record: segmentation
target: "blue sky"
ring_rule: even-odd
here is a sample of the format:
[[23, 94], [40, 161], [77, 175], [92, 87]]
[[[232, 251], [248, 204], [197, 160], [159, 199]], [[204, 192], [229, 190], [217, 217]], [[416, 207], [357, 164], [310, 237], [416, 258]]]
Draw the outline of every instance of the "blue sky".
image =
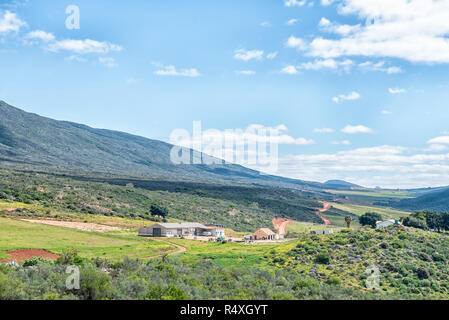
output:
[[[31, 0], [27, 1], [1, 1], [0, 9], [0, 99], [31, 112], [57, 119], [74, 121], [96, 127], [125, 131], [151, 138], [168, 141], [170, 133], [176, 128], [192, 129], [192, 121], [200, 120], [204, 129], [211, 128], [221, 130], [247, 127], [256, 124], [266, 127], [283, 126], [284, 139], [280, 146], [278, 175], [310, 180], [344, 179], [367, 186], [414, 187], [449, 185], [449, 127], [448, 120], [449, 82], [449, 1], [414, 0], [410, 1], [320, 0], [224, 1], [104, 1], [100, 0], [72, 1]], [[66, 7], [74, 4], [80, 9], [80, 29], [66, 28]]]

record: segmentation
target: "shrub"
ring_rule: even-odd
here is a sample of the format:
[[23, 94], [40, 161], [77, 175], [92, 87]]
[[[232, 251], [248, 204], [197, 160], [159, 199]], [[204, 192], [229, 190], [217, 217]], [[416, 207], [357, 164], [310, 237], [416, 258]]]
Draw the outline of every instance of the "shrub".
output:
[[327, 284], [332, 285], [339, 285], [341, 284], [341, 280], [340, 279], [336, 277], [331, 277], [333, 278], [329, 278], [326, 282]]
[[330, 264], [331, 259], [328, 253], [321, 253], [317, 255], [315, 259], [315, 262], [321, 264]]
[[359, 217], [359, 221], [361, 225], [368, 225], [374, 228], [376, 227], [376, 222], [383, 219], [382, 218], [378, 213], [376, 213], [368, 212], [363, 215]]

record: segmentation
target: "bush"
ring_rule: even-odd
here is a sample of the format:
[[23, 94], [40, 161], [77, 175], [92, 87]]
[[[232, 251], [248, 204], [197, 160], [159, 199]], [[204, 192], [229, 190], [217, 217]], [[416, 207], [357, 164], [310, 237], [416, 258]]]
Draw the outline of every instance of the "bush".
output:
[[324, 265], [330, 264], [331, 259], [328, 253], [321, 253], [317, 255], [315, 259], [315, 262], [321, 264], [326, 264]]
[[326, 282], [326, 284], [333, 285], [339, 285], [341, 284], [341, 280], [339, 278], [333, 277], [331, 278], [329, 278]]
[[81, 269], [80, 276], [80, 289], [84, 299], [91, 300], [99, 300], [111, 298], [113, 297], [113, 288], [110, 277], [105, 273], [92, 265], [86, 265]]
[[359, 217], [359, 221], [361, 225], [366, 226], [364, 225], [368, 225], [374, 228], [376, 227], [376, 222], [382, 220], [382, 217], [377, 213], [368, 212], [363, 215]]
[[77, 251], [75, 250], [66, 250], [56, 259], [56, 263], [58, 264], [67, 265], [82, 265], [83, 261], [83, 259], [79, 256]]
[[32, 258], [25, 261], [23, 265], [24, 267], [35, 266], [39, 264], [39, 263], [46, 262], [44, 261], [46, 260], [41, 257], [32, 257]]

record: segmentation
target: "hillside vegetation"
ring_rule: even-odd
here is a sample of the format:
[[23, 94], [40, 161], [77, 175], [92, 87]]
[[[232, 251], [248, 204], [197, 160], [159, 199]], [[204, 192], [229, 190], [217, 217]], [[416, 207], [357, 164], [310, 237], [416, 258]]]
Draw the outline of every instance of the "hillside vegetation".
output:
[[415, 198], [409, 199], [404, 199], [398, 202], [391, 202], [391, 205], [401, 209], [405, 209], [414, 211], [423, 210], [427, 210], [436, 211], [440, 212], [449, 211], [449, 188], [445, 188], [442, 190], [438, 189], [434, 191], [426, 193]]
[[348, 287], [366, 290], [366, 282], [374, 268], [378, 268], [380, 278], [379, 287], [376, 292], [406, 296], [410, 295], [419, 298], [438, 298], [447, 299], [449, 292], [449, 238], [446, 234], [434, 233], [417, 229], [394, 226], [384, 229], [369, 229], [365, 228], [355, 231], [344, 230], [330, 235], [301, 235], [298, 241], [290, 246], [271, 250], [268, 256], [273, 266], [296, 272], [319, 279], [323, 283], [337, 283]]
[[314, 199], [289, 190], [254, 187], [238, 187], [202, 184], [176, 183], [146, 180], [126, 180], [102, 182], [97, 177], [94, 182], [84, 178], [64, 177], [38, 173], [29, 173], [0, 170], [0, 200], [23, 203], [22, 209], [11, 213], [22, 216], [31, 216], [35, 215], [51, 217], [65, 212], [127, 218], [133, 218], [156, 221], [162, 221], [161, 217], [155, 217], [151, 209], [153, 205], [167, 212], [166, 219], [176, 219], [186, 221], [209, 223], [220, 223], [237, 231], [252, 231], [261, 227], [272, 227], [272, 219], [278, 216], [303, 221], [321, 223], [321, 220], [313, 212], [322, 205]]

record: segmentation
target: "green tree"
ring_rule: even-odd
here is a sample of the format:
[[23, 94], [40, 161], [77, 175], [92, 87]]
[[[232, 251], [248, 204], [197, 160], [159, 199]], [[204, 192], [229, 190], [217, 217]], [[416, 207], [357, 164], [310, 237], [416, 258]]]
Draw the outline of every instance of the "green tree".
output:
[[361, 225], [368, 225], [374, 228], [376, 227], [376, 222], [380, 220], [382, 220], [382, 218], [378, 213], [368, 212], [363, 215], [359, 217], [359, 221]]
[[350, 216], [346, 216], [345, 219], [346, 225], [347, 223], [347, 227], [349, 230], [350, 226], [351, 222], [352, 222], [352, 218]]
[[168, 214], [168, 210], [166, 208], [156, 205], [151, 205], [150, 211], [152, 216], [160, 216], [165, 218]]

